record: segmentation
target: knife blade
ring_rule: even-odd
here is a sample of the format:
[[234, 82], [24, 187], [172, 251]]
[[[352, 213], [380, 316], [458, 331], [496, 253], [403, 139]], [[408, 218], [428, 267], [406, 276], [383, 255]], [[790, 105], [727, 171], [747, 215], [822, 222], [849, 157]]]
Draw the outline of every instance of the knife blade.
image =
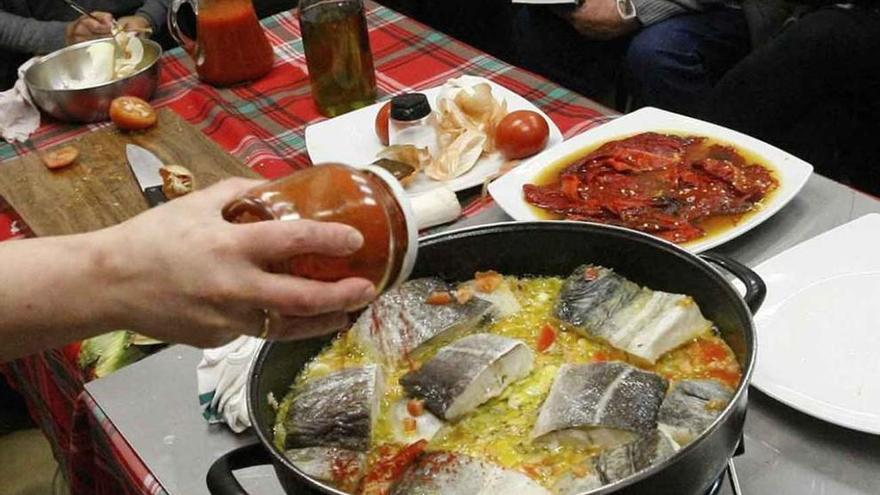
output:
[[158, 170], [164, 165], [160, 159], [154, 154], [146, 149], [133, 144], [126, 144], [126, 154], [129, 165], [136, 178], [144, 196], [152, 208], [168, 201], [162, 190], [163, 182]]

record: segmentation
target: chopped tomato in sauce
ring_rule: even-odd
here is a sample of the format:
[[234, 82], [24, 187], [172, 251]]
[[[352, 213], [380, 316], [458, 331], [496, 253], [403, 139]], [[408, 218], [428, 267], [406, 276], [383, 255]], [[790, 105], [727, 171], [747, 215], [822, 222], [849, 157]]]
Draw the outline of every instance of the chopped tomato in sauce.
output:
[[410, 415], [416, 417], [421, 416], [424, 412], [424, 401], [417, 399], [412, 399], [407, 402], [407, 410]]
[[500, 286], [503, 281], [503, 276], [494, 271], [478, 272], [475, 273], [475, 285], [478, 291], [485, 293], [490, 293], [495, 291]]
[[452, 295], [447, 291], [440, 291], [436, 292], [432, 292], [428, 297], [426, 303], [433, 305], [445, 305], [450, 304], [453, 300]]
[[554, 343], [556, 339], [556, 331], [553, 326], [548, 323], [542, 327], [541, 332], [538, 339], [537, 346], [538, 351], [543, 352], [547, 351]]

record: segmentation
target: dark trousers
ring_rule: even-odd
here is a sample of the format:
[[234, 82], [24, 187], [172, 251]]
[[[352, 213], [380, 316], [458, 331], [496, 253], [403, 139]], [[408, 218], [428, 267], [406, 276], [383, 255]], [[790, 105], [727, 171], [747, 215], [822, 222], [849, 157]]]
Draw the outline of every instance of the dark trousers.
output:
[[817, 171], [880, 196], [880, 14], [876, 10], [825, 8], [808, 13], [785, 29], [768, 43], [757, 49], [721, 79], [711, 94], [703, 113], [704, 118], [749, 134], [778, 146], [813, 164]]
[[625, 89], [632, 98], [635, 106], [653, 106], [684, 113], [695, 112], [714, 84], [727, 70], [748, 53], [750, 47], [746, 22], [741, 10], [723, 7], [710, 9], [704, 12], [673, 17], [642, 29], [629, 38], [609, 41], [593, 41], [581, 36], [564, 20], [546, 8], [536, 7], [520, 11], [516, 26], [519, 61], [522, 65], [582, 94], [608, 102], [608, 94]]
[[626, 78], [633, 100], [633, 107], [652, 106], [691, 115], [698, 111], [714, 86], [721, 77], [747, 54], [751, 48], [747, 23], [742, 10], [725, 7], [719, 7], [699, 13], [676, 16], [644, 28], [631, 41], [626, 54]]

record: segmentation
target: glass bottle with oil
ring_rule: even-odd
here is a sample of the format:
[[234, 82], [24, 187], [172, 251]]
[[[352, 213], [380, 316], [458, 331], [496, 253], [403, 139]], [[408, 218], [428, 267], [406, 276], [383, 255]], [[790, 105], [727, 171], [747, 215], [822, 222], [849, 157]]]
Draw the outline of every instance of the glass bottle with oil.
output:
[[376, 85], [373, 61], [368, 35], [363, 0], [300, 0], [298, 13], [313, 97], [321, 114], [331, 117], [374, 103], [376, 96]]

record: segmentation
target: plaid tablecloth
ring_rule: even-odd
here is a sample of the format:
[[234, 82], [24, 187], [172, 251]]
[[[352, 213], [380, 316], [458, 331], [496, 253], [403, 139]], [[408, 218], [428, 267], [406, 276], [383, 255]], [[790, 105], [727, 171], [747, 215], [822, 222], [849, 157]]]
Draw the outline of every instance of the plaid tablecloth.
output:
[[[285, 12], [262, 21], [277, 54], [274, 70], [261, 80], [233, 88], [219, 89], [199, 83], [189, 57], [179, 49], [164, 54], [160, 85], [153, 104], [170, 107], [236, 157], [269, 179], [310, 165], [304, 141], [304, 127], [321, 119], [311, 98], [298, 22], [294, 12]], [[163, 494], [164, 490], [87, 393], [83, 391], [84, 377], [75, 364], [76, 345], [26, 358], [3, 366], [5, 375], [26, 398], [32, 415], [46, 434], [70, 482], [72, 494]], [[544, 110], [568, 138], [607, 119], [611, 111], [544, 79], [503, 62], [379, 5], [368, 3], [368, 22], [380, 93], [389, 94], [432, 87], [463, 74], [482, 75], [517, 92]], [[47, 123], [26, 144], [0, 145], [0, 162], [32, 151], [54, 145], [107, 124], [76, 126]], [[4, 202], [0, 200], [0, 240], [29, 236], [28, 228]], [[465, 215], [472, 215], [492, 206], [491, 200], [476, 200], [465, 207]]]

